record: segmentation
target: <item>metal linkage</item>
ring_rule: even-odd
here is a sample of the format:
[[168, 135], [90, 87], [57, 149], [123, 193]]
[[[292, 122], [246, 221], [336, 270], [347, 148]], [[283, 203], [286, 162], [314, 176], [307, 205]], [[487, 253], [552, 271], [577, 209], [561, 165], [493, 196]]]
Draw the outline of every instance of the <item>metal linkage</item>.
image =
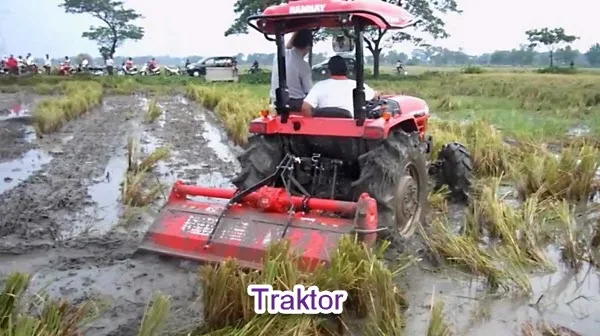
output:
[[244, 197], [269, 184], [277, 180], [276, 179], [281, 177], [293, 170], [293, 165], [297, 158], [287, 153], [284, 158], [273, 173], [256, 184], [255, 185], [244, 190], [239, 190], [228, 202], [219, 216], [212, 230], [204, 247], [205, 249], [209, 247], [213, 239], [219, 225], [222, 219], [231, 206], [236, 203], [241, 201]]

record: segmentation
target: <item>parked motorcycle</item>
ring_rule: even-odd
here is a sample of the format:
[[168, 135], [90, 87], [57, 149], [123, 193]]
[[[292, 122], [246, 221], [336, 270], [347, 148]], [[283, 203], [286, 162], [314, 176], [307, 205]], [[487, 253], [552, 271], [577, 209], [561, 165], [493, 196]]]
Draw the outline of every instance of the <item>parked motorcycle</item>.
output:
[[106, 72], [104, 67], [88, 67], [87, 69], [88, 73], [94, 76], [102, 76], [106, 74]]
[[180, 67], [173, 68], [166, 66], [164, 66], [165, 71], [168, 76], [177, 76], [182, 75], [184, 74], [184, 70], [183, 72]]
[[142, 68], [140, 72], [141, 75], [147, 75], [151, 76], [160, 75], [161, 73], [161, 71], [160, 66], [156, 66], [152, 69], [151, 70], [147, 64], [145, 64]]
[[41, 72], [40, 70], [39, 72], [37, 65], [34, 63], [30, 65], [22, 64], [20, 67], [20, 74], [22, 75], [37, 74]]
[[77, 68], [72, 67], [69, 65], [65, 63], [60, 63], [58, 71], [58, 75], [61, 76], [66, 76], [74, 74], [77, 70]]
[[118, 72], [117, 74], [121, 76], [130, 75], [130, 76], [137, 75], [139, 72], [137, 68], [138, 67], [133, 66], [131, 69], [127, 69], [126, 65], [125, 67], [124, 65]]

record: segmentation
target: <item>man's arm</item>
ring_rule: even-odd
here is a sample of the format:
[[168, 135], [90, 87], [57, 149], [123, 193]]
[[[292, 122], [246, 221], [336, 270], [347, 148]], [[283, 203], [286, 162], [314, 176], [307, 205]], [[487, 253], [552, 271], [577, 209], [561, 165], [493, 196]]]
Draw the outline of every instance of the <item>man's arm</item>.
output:
[[301, 115], [307, 117], [312, 117], [312, 112], [313, 106], [305, 101], [302, 104], [301, 111]]
[[313, 87], [308, 94], [304, 99], [301, 110], [301, 113], [303, 116], [310, 117], [312, 116], [312, 109], [318, 107], [319, 98], [318, 85], [314, 87]]
[[367, 101], [372, 100], [379, 97], [379, 93], [370, 87], [365, 83], [364, 85], [365, 91], [365, 98]]
[[293, 33], [291, 37], [286, 43], [286, 49], [292, 49], [293, 47], [293, 42], [298, 32], [299, 31], [297, 31]]
[[272, 68], [271, 75], [271, 86], [269, 94], [269, 97], [274, 104], [275, 96], [275, 91], [277, 87], [278, 89], [278, 76], [277, 59], [276, 54], [273, 58]]

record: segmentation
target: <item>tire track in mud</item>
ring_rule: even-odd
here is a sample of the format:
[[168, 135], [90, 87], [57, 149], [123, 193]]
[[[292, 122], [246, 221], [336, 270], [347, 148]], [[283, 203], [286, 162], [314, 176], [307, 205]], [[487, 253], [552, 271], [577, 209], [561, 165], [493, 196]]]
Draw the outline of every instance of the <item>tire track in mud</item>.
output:
[[[209, 123], [210, 116], [180, 97], [162, 98], [157, 101], [166, 113], [153, 125], [141, 124], [147, 99], [139, 97], [105, 97], [104, 108], [93, 111], [67, 124], [62, 131], [45, 137], [37, 142], [38, 149], [51, 152], [53, 160], [14, 188], [0, 195], [0, 211], [8, 215], [0, 220], [0, 275], [20, 270], [34, 275], [27, 293], [32, 295], [42, 290], [54, 297], [63, 297], [73, 302], [92, 299], [107, 303], [105, 312], [88, 326], [85, 335], [134, 335], [147, 303], [153, 292], [160, 291], [171, 296], [172, 313], [167, 328], [172, 330], [197, 325], [202, 315], [198, 299], [200, 293], [196, 263], [154, 255], [132, 256], [161, 201], [157, 201], [140, 220], [141, 227], [114, 227], [107, 234], [107, 223], [114, 225], [120, 214], [118, 199], [120, 184], [126, 165], [126, 137], [133, 134], [141, 137], [143, 148], [149, 151], [163, 143], [172, 149], [171, 159], [159, 165], [157, 172], [165, 184], [171, 184], [176, 178], [204, 185], [227, 186], [231, 175], [235, 173], [237, 162], [229, 147], [221, 142], [221, 135], [217, 127]], [[99, 213], [110, 218], [98, 218], [88, 209], [100, 206], [107, 208]], [[69, 237], [69, 230], [75, 226], [85, 229], [79, 236]], [[87, 223], [95, 230], [85, 230]]]
[[4, 214], [0, 220], [0, 253], [22, 253], [34, 246], [51, 245], [53, 241], [62, 240], [75, 230], [82, 230], [84, 225], [92, 222], [90, 215], [82, 212], [86, 205], [91, 205], [88, 194], [88, 187], [93, 184], [94, 180], [102, 177], [105, 165], [116, 150], [122, 147], [127, 132], [126, 111], [131, 107], [128, 99], [123, 97], [105, 99], [103, 106], [92, 111], [82, 117], [67, 124], [61, 131], [44, 137], [37, 142], [40, 149], [50, 153], [53, 157], [52, 161], [14, 188], [0, 195], [0, 213]]
[[[187, 183], [218, 187], [232, 186], [229, 181], [240, 168], [236, 158], [239, 149], [233, 147], [216, 122], [213, 115], [198, 105], [181, 96], [170, 97], [157, 99], [157, 104], [164, 112], [155, 125], [145, 126], [142, 141], [149, 152], [159, 146], [167, 145], [170, 149], [171, 157], [159, 170], [162, 174], [162, 179], [169, 184], [180, 178]], [[148, 104], [144, 100], [141, 104]]]
[[0, 93], [0, 163], [17, 159], [27, 151], [35, 147], [32, 143], [32, 139], [29, 135], [36, 135], [30, 133], [34, 130], [29, 124], [30, 122], [29, 113], [36, 101], [40, 98], [23, 92], [20, 93]]
[[[158, 147], [167, 146], [170, 150], [170, 158], [164, 162], [159, 162], [155, 172], [168, 193], [172, 184], [178, 179], [193, 184], [221, 187], [229, 186], [229, 179], [237, 170], [237, 160], [221, 131], [208, 113], [195, 104], [188, 103], [182, 96], [156, 98], [156, 103], [164, 113], [152, 124], [138, 123], [132, 133], [140, 139], [143, 153], [148, 154]], [[107, 326], [111, 326], [109, 334], [120, 335], [134, 335], [148, 299], [156, 290], [171, 296], [171, 313], [165, 329], [170, 331], [190, 328], [199, 325], [202, 317], [202, 308], [199, 300], [201, 293], [197, 271], [199, 264], [191, 261], [149, 254], [145, 253], [132, 259], [127, 259], [117, 273], [126, 274], [128, 279], [116, 281], [120, 289], [120, 296], [112, 298], [114, 302], [110, 310], [110, 314], [94, 324], [101, 335], [106, 335]], [[127, 229], [133, 232], [138, 244], [160, 208], [164, 204], [164, 200], [157, 200], [145, 215], [128, 224]], [[149, 100], [144, 97], [138, 97], [138, 110], [147, 111]], [[114, 279], [106, 279], [99, 282], [114, 283]]]

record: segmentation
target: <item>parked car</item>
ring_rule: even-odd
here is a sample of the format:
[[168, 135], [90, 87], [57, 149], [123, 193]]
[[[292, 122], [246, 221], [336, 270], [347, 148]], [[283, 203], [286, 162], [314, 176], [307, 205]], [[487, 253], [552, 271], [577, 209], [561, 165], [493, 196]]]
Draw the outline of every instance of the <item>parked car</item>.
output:
[[200, 60], [199, 62], [188, 65], [186, 70], [189, 75], [195, 77], [206, 76], [206, 67], [222, 67], [226, 68], [228, 67], [232, 67], [235, 62], [234, 58], [230, 56], [218, 56], [216, 57], [210, 57]]
[[[322, 80], [328, 78], [328, 71], [327, 67], [329, 60], [329, 59], [312, 66], [312, 72], [313, 80], [317, 81]], [[343, 54], [345, 55], [340, 55], [345, 59], [348, 69], [348, 78], [354, 78], [355, 60], [353, 55], [349, 55]]]

